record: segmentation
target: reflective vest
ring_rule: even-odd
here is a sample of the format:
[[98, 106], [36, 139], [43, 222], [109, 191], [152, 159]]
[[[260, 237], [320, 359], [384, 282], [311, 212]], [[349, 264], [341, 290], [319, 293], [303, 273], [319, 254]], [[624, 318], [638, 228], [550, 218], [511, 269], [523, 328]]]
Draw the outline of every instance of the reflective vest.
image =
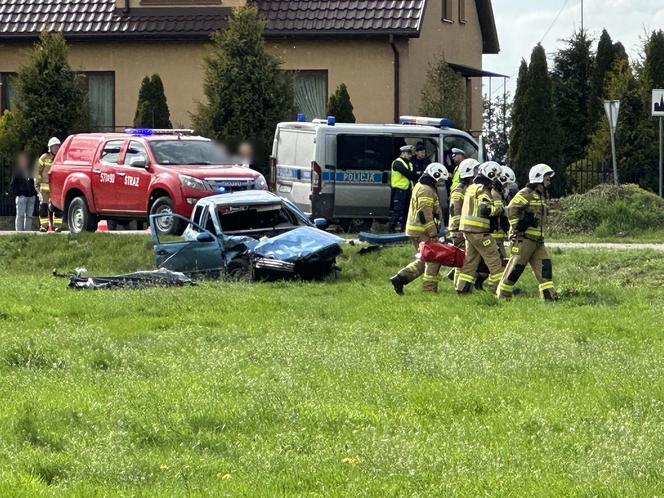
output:
[[436, 238], [438, 235], [438, 221], [442, 218], [437, 190], [428, 185], [418, 182], [413, 189], [409, 209], [406, 230], [406, 235], [410, 237], [419, 238]]
[[495, 215], [496, 211], [491, 194], [491, 188], [479, 183], [475, 183], [468, 187], [466, 191], [461, 215], [460, 228], [461, 231], [472, 233], [486, 233], [490, 232], [490, 217]]
[[[544, 228], [546, 221], [548, 211], [545, 198], [537, 190], [525, 187], [516, 194], [508, 206], [507, 211], [511, 229], [511, 235], [522, 235], [526, 238], [533, 240], [540, 241], [544, 241]], [[528, 227], [524, 230], [520, 231], [517, 230], [517, 225], [526, 213], [531, 213], [537, 221], [536, 226]]]
[[452, 190], [450, 196], [450, 219], [448, 228], [448, 232], [453, 232], [459, 230], [465, 193], [468, 187], [466, 184], [458, 183]]
[[[404, 190], [408, 190], [412, 188], [412, 181], [405, 176], [392, 168], [391, 169], [391, 188]], [[411, 163], [403, 158], [399, 157], [393, 162], [401, 162], [404, 167], [410, 171], [413, 171], [413, 167]]]
[[451, 189], [453, 190], [455, 189], [457, 185], [459, 185], [461, 180], [460, 175], [460, 170], [459, 166], [456, 166], [454, 171], [451, 185]]

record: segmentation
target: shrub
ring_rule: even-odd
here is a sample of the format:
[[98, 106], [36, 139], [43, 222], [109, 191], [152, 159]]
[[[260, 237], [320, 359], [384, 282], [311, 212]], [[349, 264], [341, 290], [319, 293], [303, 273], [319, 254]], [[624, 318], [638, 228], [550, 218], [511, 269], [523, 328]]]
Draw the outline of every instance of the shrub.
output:
[[568, 234], [575, 234], [582, 233], [600, 236], [629, 235], [637, 234], [645, 230], [658, 229], [664, 228], [664, 199], [657, 196], [632, 184], [617, 186], [605, 184], [596, 187], [584, 194], [575, 194], [561, 199], [552, 213], [551, 225], [553, 233]]

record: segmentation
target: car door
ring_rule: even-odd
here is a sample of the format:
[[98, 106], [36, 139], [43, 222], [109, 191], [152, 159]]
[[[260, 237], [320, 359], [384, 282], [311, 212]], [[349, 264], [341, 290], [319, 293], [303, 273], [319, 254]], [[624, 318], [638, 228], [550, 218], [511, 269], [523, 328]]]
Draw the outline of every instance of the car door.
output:
[[130, 140], [127, 146], [125, 154], [121, 164], [117, 168], [117, 173], [119, 177], [117, 184], [117, 189], [123, 211], [130, 213], [145, 213], [147, 208], [148, 191], [151, 180], [151, 176], [149, 158], [145, 145], [137, 140]]
[[[164, 268], [174, 271], [189, 273], [194, 272], [223, 271], [225, 267], [222, 240], [211, 232], [183, 216], [175, 214], [164, 213], [150, 216], [150, 224], [156, 264], [157, 268]], [[197, 235], [186, 238], [178, 236], [160, 235], [156, 227], [156, 220], [164, 216], [174, 216], [184, 221], [191, 229], [184, 232]]]
[[103, 146], [100, 153], [93, 166], [93, 176], [92, 180], [93, 190], [93, 194], [98, 211], [105, 213], [112, 213], [121, 211], [122, 202], [118, 190], [123, 180], [117, 173], [118, 164], [123, 148], [125, 139], [115, 139], [106, 141]]

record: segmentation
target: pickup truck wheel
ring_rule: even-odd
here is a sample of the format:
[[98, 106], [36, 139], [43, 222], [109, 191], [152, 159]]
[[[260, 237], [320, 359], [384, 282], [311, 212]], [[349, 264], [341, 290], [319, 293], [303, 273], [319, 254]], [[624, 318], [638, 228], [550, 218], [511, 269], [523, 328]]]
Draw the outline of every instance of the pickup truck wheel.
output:
[[[182, 221], [176, 218], [166, 216], [156, 219], [156, 228], [160, 235], [181, 235], [186, 227]], [[164, 196], [157, 199], [152, 206], [149, 214], [158, 214], [173, 213], [173, 201], [168, 197]]]
[[76, 197], [70, 202], [67, 214], [67, 223], [71, 234], [79, 234], [85, 231], [92, 232], [96, 231], [98, 222], [97, 216], [91, 213], [88, 208], [86, 201], [83, 197]]

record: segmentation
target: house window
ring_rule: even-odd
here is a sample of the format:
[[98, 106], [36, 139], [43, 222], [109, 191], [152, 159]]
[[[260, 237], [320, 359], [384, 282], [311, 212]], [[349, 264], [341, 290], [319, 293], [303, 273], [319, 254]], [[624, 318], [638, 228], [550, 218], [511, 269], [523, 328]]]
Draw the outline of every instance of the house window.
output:
[[14, 111], [16, 107], [16, 73], [0, 73], [0, 113], [4, 112], [4, 110]]
[[114, 107], [115, 109], [115, 76], [113, 72], [96, 72], [82, 72], [83, 80], [83, 87], [87, 97], [89, 110], [90, 128], [91, 131], [113, 131], [115, 124]]
[[453, 0], [442, 0], [442, 20], [448, 22], [453, 22], [452, 6]]
[[303, 113], [308, 121], [319, 118], [326, 118], [327, 88], [327, 71], [323, 70], [301, 70], [294, 72], [293, 76], [294, 84], [294, 94], [295, 106], [298, 113]]
[[465, 24], [466, 22], [466, 0], [459, 0], [458, 6], [459, 16], [459, 22]]

